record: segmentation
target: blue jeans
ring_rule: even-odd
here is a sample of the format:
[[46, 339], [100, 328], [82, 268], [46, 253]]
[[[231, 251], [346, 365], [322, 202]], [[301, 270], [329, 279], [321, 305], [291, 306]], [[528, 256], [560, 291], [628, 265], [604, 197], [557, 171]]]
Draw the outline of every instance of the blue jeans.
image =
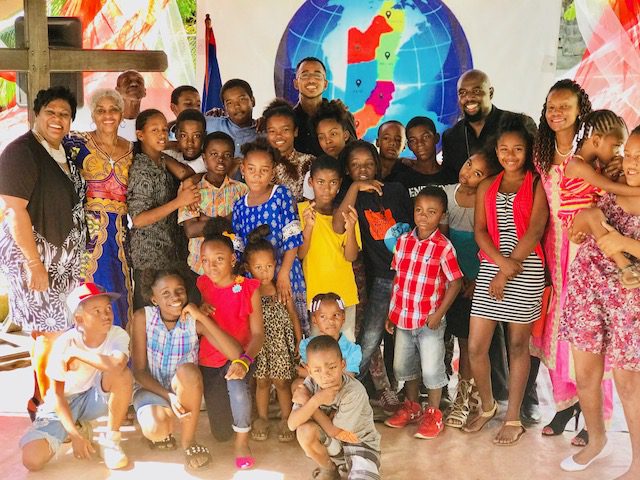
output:
[[230, 416], [233, 420], [232, 429], [236, 432], [249, 432], [251, 428], [251, 416], [252, 400], [249, 386], [249, 382], [254, 370], [253, 365], [243, 380], [228, 380], [224, 378], [232, 362], [227, 362], [224, 366], [217, 368], [208, 367], [200, 365], [200, 369], [202, 373], [204, 388], [204, 396], [212, 434], [219, 440], [227, 440], [230, 436], [229, 428]]
[[396, 328], [395, 335], [395, 342], [394, 373], [398, 382], [422, 379], [426, 389], [436, 389], [444, 387], [448, 382], [444, 361], [445, 351], [444, 336], [446, 328], [446, 322], [444, 317], [439, 327], [433, 331], [426, 324], [420, 328], [409, 330]]
[[360, 344], [362, 351], [362, 358], [359, 371], [360, 371], [358, 378], [361, 379], [365, 377], [369, 370], [372, 355], [380, 346], [385, 329], [385, 324], [387, 320], [392, 291], [393, 279], [387, 279], [379, 277], [374, 277], [368, 293], [368, 300], [365, 309], [363, 322], [360, 330], [358, 343]]

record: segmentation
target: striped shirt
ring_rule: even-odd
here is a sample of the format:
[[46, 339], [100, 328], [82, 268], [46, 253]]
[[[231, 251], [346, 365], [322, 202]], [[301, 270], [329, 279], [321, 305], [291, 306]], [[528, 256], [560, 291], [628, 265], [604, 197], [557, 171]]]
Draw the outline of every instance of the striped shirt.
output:
[[[568, 229], [571, 225], [575, 216], [580, 210], [594, 206], [599, 197], [603, 195], [605, 191], [588, 183], [583, 178], [570, 178], [565, 175], [566, 169], [570, 160], [573, 159], [573, 154], [564, 160], [561, 166], [560, 172], [561, 172], [559, 183], [560, 191], [560, 207], [557, 214], [563, 225], [563, 227]], [[597, 167], [596, 172], [600, 173], [600, 169]]]
[[145, 310], [147, 343], [147, 362], [150, 374], [166, 389], [171, 389], [171, 381], [176, 372], [178, 366], [185, 363], [197, 363], [199, 342], [196, 330], [196, 321], [189, 315], [186, 320], [179, 319], [172, 330], [168, 330], [161, 318], [159, 307], [146, 306]]
[[428, 316], [434, 312], [440, 305], [449, 283], [464, 276], [457, 262], [455, 251], [450, 241], [437, 229], [426, 239], [419, 240], [416, 228], [412, 232], [402, 235], [398, 240], [391, 268], [396, 270], [389, 312], [389, 320], [400, 329], [411, 330], [421, 328], [426, 324]]
[[[178, 223], [181, 224], [187, 220], [200, 217], [200, 215], [205, 215], [209, 217], [214, 217], [218, 216], [227, 217], [231, 215], [234, 203], [240, 198], [248, 193], [248, 187], [244, 183], [237, 181], [231, 179], [227, 176], [220, 187], [216, 187], [207, 181], [205, 174], [197, 184], [200, 192], [201, 199], [198, 211], [194, 212], [190, 211], [187, 207], [180, 207], [178, 214]], [[204, 237], [189, 238], [189, 254], [187, 262], [191, 269], [198, 274], [204, 274], [200, 259], [200, 250]]]

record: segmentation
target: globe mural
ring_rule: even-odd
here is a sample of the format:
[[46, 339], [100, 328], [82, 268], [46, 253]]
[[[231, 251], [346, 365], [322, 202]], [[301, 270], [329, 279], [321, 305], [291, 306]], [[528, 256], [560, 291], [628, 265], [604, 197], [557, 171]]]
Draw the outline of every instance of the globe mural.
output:
[[277, 54], [274, 74], [276, 95], [297, 102], [297, 92], [293, 87], [296, 64], [308, 55], [320, 58], [327, 67], [328, 90], [324, 95], [328, 98], [341, 98], [354, 115], [358, 137], [371, 141], [376, 138], [377, 128], [384, 120], [395, 119], [404, 123], [418, 115], [430, 117], [436, 124], [439, 132], [453, 125], [459, 117], [456, 91], [457, 81], [462, 72], [472, 68], [472, 57], [464, 31], [451, 11], [439, 0], [358, 1], [352, 0], [308, 0], [293, 15], [282, 37]]

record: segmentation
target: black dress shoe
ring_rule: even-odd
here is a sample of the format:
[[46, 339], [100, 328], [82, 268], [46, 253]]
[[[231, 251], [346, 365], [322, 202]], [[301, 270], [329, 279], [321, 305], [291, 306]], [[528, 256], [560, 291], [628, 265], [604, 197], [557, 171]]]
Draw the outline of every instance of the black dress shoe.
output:
[[524, 425], [529, 426], [537, 424], [541, 421], [541, 415], [539, 407], [537, 404], [522, 404], [520, 411], [520, 417], [521, 421]]

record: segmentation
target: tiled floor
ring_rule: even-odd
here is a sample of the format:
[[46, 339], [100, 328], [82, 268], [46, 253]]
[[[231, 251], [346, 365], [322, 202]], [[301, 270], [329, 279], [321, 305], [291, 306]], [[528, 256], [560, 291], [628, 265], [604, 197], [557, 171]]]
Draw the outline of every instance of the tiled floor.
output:
[[[541, 426], [529, 430], [518, 445], [511, 447], [494, 447], [491, 441], [500, 421], [493, 419], [485, 430], [475, 435], [468, 435], [454, 429], [448, 429], [436, 440], [417, 440], [412, 437], [414, 427], [401, 430], [392, 430], [379, 423], [378, 428], [382, 435], [382, 471], [384, 479], [492, 480], [511, 479], [525, 480], [598, 479], [611, 479], [625, 471], [630, 461], [629, 435], [620, 431], [625, 429], [620, 406], [616, 403], [616, 416], [613, 422], [610, 437], [616, 446], [614, 454], [605, 460], [595, 463], [585, 472], [570, 474], [561, 471], [558, 466], [563, 458], [576, 450], [568, 444], [573, 434], [568, 431], [561, 437], [543, 438], [540, 434]], [[41, 472], [30, 474], [21, 465], [18, 439], [30, 423], [22, 409], [32, 389], [30, 369], [21, 369], [0, 373], [0, 480], [32, 479], [36, 480], [105, 479], [159, 479], [207, 478], [240, 480], [259, 479], [269, 480], [310, 479], [314, 464], [304, 456], [297, 444], [280, 444], [275, 437], [261, 443], [252, 442], [253, 451], [257, 460], [256, 469], [238, 473], [233, 466], [232, 446], [228, 443], [217, 443], [209, 433], [206, 418], [200, 418], [199, 439], [211, 449], [214, 460], [212, 466], [202, 473], [190, 474], [184, 471], [180, 452], [152, 452], [142, 440], [142, 435], [131, 426], [125, 433], [124, 447], [133, 463], [127, 470], [111, 472], [97, 459], [84, 461], [74, 459], [67, 448]], [[553, 411], [549, 404], [547, 374], [542, 369], [538, 380], [545, 421], [552, 417]]]

